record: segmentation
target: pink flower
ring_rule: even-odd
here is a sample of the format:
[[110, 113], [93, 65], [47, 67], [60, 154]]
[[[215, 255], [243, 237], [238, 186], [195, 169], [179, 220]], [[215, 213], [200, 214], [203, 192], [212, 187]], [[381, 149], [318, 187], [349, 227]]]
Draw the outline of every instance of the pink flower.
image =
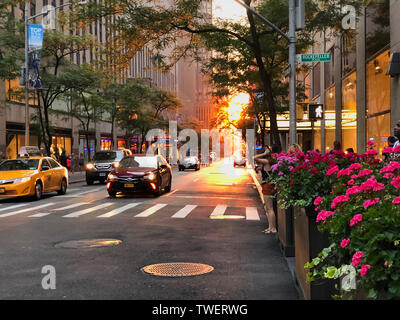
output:
[[334, 173], [339, 171], [339, 169], [338, 165], [336, 165], [334, 166], [327, 171], [325, 175], [328, 176], [333, 174]]
[[360, 189], [361, 187], [362, 191], [368, 191], [372, 189], [374, 191], [379, 191], [384, 189], [385, 188], [383, 184], [382, 183], [378, 183], [374, 178], [369, 178], [371, 179], [367, 179], [367, 181], [361, 184]]
[[394, 174], [389, 172], [385, 173], [383, 176], [383, 178], [388, 179], [390, 179], [394, 177]]
[[392, 202], [394, 204], [400, 204], [400, 196], [399, 196], [395, 198]]
[[349, 168], [349, 169], [353, 170], [357, 170], [362, 168], [364, 166], [359, 163], [354, 163], [350, 165]]
[[370, 140], [367, 142], [367, 146], [374, 146], [375, 144], [376, 143], [372, 140]]
[[366, 153], [367, 156], [374, 156], [378, 154], [378, 152], [376, 150], [372, 149], [370, 151], [369, 149]]
[[344, 175], [350, 175], [352, 174], [352, 170], [349, 168], [345, 169], [341, 169], [337, 174], [337, 178], [338, 178]]
[[323, 200], [323, 198], [319, 196], [315, 199], [314, 204], [316, 206], [318, 206]]
[[350, 243], [350, 239], [348, 238], [349, 239], [344, 239], [342, 240], [340, 245], [341, 245], [342, 248], [344, 248]]
[[330, 211], [322, 210], [317, 216], [316, 220], [317, 222], [324, 221], [329, 217], [335, 213], [332, 211]]
[[361, 177], [369, 175], [373, 173], [373, 171], [369, 169], [364, 169], [360, 171], [357, 176], [358, 178]]
[[355, 181], [354, 179], [350, 179], [347, 183], [349, 186], [354, 185]]
[[346, 195], [353, 195], [358, 193], [362, 191], [360, 187], [358, 186], [354, 186], [352, 187], [348, 189], [347, 188]]
[[351, 227], [362, 221], [362, 214], [357, 214], [355, 215], [354, 215], [350, 222], [350, 225]]
[[359, 251], [355, 253], [352, 258], [352, 263], [355, 268], [358, 264], [362, 263], [361, 262], [361, 259], [363, 255], [363, 252]]
[[396, 188], [400, 188], [400, 176], [398, 176], [394, 178], [393, 179], [391, 182], [392, 185]]
[[370, 265], [366, 264], [365, 264], [361, 266], [360, 273], [361, 277], [364, 277], [369, 269], [370, 269]]
[[382, 151], [382, 153], [393, 153], [393, 148], [391, 147], [385, 147]]
[[337, 196], [332, 202], [331, 207], [333, 209], [335, 209], [338, 204], [343, 202], [347, 202], [349, 199], [348, 195], [339, 195], [341, 196]]
[[378, 198], [373, 199], [375, 200], [366, 200], [363, 205], [363, 206], [365, 209], [379, 202], [381, 200]]

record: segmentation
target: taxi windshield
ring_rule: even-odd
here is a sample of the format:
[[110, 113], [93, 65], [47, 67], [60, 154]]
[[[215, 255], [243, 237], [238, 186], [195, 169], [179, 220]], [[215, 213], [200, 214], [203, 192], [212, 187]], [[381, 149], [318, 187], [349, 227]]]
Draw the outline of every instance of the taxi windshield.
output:
[[0, 166], [0, 171], [8, 171], [27, 170], [37, 170], [38, 168], [39, 163], [39, 159], [29, 159], [23, 160], [17, 159], [19, 160], [7, 160], [1, 163]]
[[119, 167], [124, 168], [157, 168], [157, 161], [156, 157], [129, 157], [122, 159], [119, 164]]

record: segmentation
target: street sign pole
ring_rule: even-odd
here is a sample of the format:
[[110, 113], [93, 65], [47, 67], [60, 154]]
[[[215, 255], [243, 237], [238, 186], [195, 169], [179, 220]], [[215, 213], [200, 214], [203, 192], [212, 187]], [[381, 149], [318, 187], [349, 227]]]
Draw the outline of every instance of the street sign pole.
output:
[[290, 114], [289, 123], [289, 145], [295, 144], [297, 140], [296, 117], [296, 25], [295, 21], [296, 17], [296, 12], [295, 8], [296, 0], [289, 0], [289, 61], [290, 71], [289, 94], [289, 116]]

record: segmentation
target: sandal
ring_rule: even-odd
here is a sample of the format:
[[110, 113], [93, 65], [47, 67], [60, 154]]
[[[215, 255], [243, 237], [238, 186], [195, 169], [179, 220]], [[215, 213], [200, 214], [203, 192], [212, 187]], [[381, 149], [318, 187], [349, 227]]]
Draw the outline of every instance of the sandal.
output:
[[266, 234], [276, 234], [277, 232], [278, 231], [273, 231], [269, 229], [268, 229], [264, 231], [262, 231]]

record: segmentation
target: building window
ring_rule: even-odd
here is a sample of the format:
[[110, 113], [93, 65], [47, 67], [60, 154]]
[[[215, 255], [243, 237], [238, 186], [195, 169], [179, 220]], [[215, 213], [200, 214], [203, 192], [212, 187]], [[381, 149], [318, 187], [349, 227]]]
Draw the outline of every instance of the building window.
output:
[[353, 148], [356, 153], [357, 151], [357, 139], [356, 128], [357, 130], [356, 121], [356, 73], [354, 72], [351, 74], [342, 81], [342, 147], [344, 151], [348, 148]]

